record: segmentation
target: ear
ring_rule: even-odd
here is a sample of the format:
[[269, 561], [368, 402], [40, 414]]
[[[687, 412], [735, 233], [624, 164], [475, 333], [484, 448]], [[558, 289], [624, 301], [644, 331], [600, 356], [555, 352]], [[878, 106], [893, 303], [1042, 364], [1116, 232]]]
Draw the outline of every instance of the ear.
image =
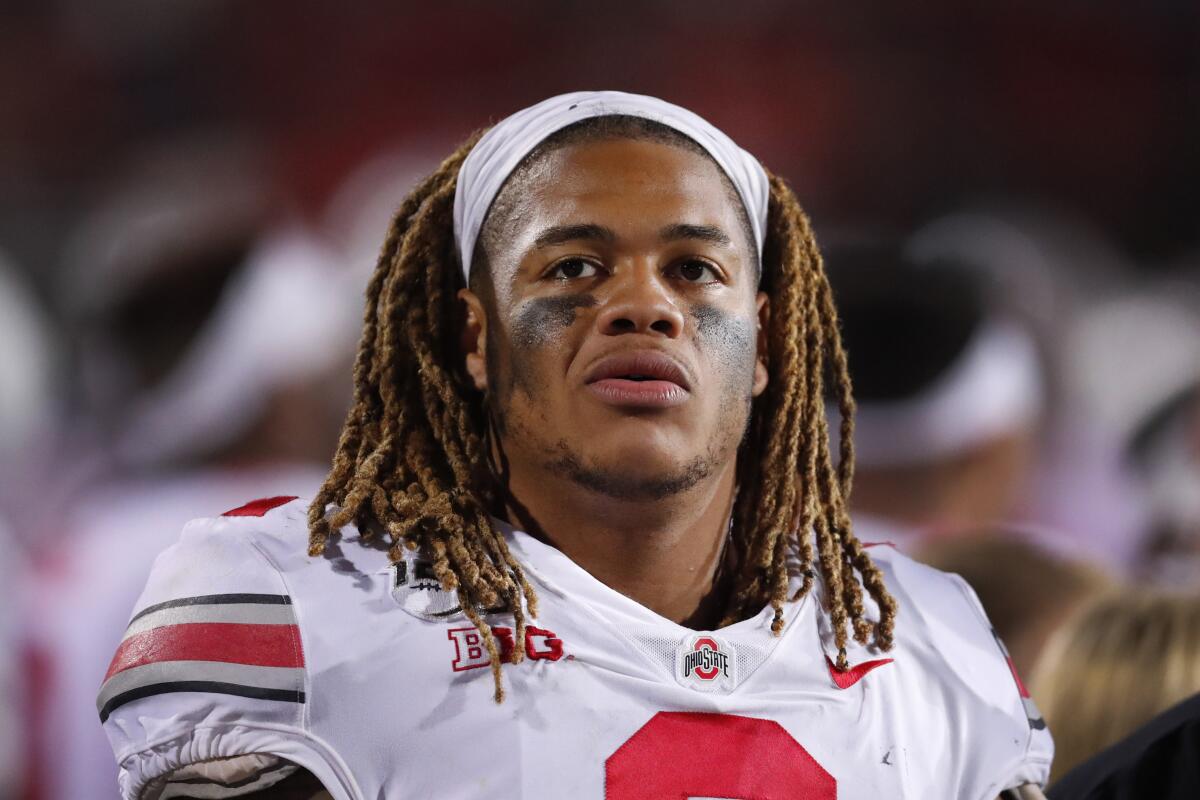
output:
[[461, 350], [464, 355], [466, 372], [472, 377], [476, 389], [484, 392], [487, 388], [486, 339], [487, 335], [487, 319], [481, 300], [468, 289], [460, 289], [457, 296], [467, 306], [460, 341]]
[[757, 352], [752, 393], [756, 398], [764, 391], [769, 382], [768, 361], [768, 338], [770, 309], [767, 293], [759, 292], [756, 296], [757, 327], [756, 348]]

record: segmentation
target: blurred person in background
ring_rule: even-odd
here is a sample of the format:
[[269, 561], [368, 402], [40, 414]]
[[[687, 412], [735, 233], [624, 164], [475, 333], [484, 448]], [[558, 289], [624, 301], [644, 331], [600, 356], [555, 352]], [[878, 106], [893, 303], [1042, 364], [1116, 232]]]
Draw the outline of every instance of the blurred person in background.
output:
[[1074, 611], [1110, 587], [1113, 579], [1100, 567], [1075, 555], [1055, 553], [1028, 530], [988, 528], [953, 537], [938, 537], [922, 543], [914, 553], [917, 559], [938, 569], [961, 575], [976, 593], [998, 635], [1005, 643], [1020, 675], [1030, 675], [1045, 644], [1054, 631], [1069, 618]]
[[111, 751], [96, 723], [94, 696], [153, 561], [185, 521], [200, 514], [220, 513], [253, 497], [314, 490], [321, 482], [349, 398], [326, 376], [348, 369], [358, 328], [359, 286], [324, 246], [297, 224], [281, 220], [252, 170], [191, 154], [191, 159], [157, 162], [127, 178], [75, 235], [62, 287], [78, 347], [83, 400], [82, 421], [96, 455], [85, 468], [87, 484], [73, 496], [59, 537], [70, 545], [49, 547], [35, 589], [32, 635], [46, 667], [44, 703], [34, 721], [39, 747], [34, 779], [43, 798], [117, 797]]
[[866, 541], [887, 541], [909, 551], [923, 537], [948, 535], [1008, 519], [1024, 489], [1032, 459], [1042, 403], [1042, 375], [1035, 347], [1023, 326], [993, 310], [976, 275], [951, 261], [920, 263], [906, 255], [898, 242], [864, 240], [833, 245], [826, 257], [843, 332], [857, 404], [854, 436], [856, 471], [851, 503], [856, 525]]
[[1194, 800], [1200, 796], [1200, 709], [1200, 694], [1195, 694], [1158, 715], [1119, 742], [1093, 756], [1057, 780], [1048, 793], [1050, 800], [1141, 800], [1148, 797], [1157, 800]]
[[26, 281], [21, 270], [0, 251], [0, 402], [0, 517], [20, 516], [20, 496], [33, 482], [31, 465], [43, 463], [48, 451], [45, 440], [56, 431], [63, 410], [60, 398], [60, 345], [50, 317], [43, 304]]
[[33, 711], [26, 704], [29, 693], [29, 677], [27, 673], [27, 649], [24, 645], [21, 621], [29, 610], [23, 600], [21, 591], [23, 576], [28, 574], [26, 555], [17, 538], [4, 519], [0, 516], [0, 547], [3, 551], [0, 561], [7, 577], [0, 589], [0, 703], [0, 799], [18, 798], [18, 788], [22, 786], [24, 771], [26, 716]]
[[1121, 443], [1095, 411], [1094, 388], [1080, 385], [1071, 333], [1091, 309], [1129, 293], [1134, 274], [1132, 266], [1094, 224], [1041, 198], [1017, 202], [991, 203], [945, 215], [921, 227], [906, 243], [906, 252], [920, 263], [950, 261], [973, 273], [1000, 312], [1018, 319], [1034, 339], [1043, 369], [1043, 410], [1026, 487], [1011, 513], [1022, 525], [1032, 525], [1036, 536], [1053, 530], [1055, 540], [1072, 541], [1115, 572], [1125, 573], [1136, 556], [1136, 543], [1130, 533], [1142, 525], [1144, 514], [1136, 487], [1122, 464]]
[[1095, 307], [1078, 322], [1071, 334], [1076, 379], [1111, 436], [1121, 444], [1122, 466], [1128, 479], [1137, 490], [1144, 521], [1127, 532], [1137, 554], [1131, 566], [1140, 579], [1167, 585], [1200, 586], [1200, 293], [1184, 282], [1143, 286], [1139, 292]]
[[0, 798], [15, 798], [21, 782], [25, 743], [22, 710], [29, 695], [29, 676], [24, 669], [26, 650], [20, 626], [29, 611], [24, 602], [24, 581], [28, 579], [27, 536], [22, 535], [20, 493], [35, 486], [33, 463], [40, 463], [47, 453], [41, 444], [56, 423], [58, 347], [46, 312], [13, 263], [0, 252], [0, 460], [0, 568], [5, 578], [0, 584]]
[[1127, 588], [1106, 594], [1083, 607], [1051, 636], [1031, 676], [1031, 688], [1055, 734], [1056, 751], [1052, 777], [1061, 777], [1079, 763], [1125, 737], [1151, 718], [1200, 691], [1200, 596], [1195, 591], [1172, 593]]
[[365, 283], [374, 267], [395, 211], [417, 183], [437, 166], [439, 159], [435, 152], [441, 145], [411, 143], [401, 148], [388, 148], [375, 153], [361, 162], [342, 180], [325, 206], [322, 216], [321, 231], [352, 271]]

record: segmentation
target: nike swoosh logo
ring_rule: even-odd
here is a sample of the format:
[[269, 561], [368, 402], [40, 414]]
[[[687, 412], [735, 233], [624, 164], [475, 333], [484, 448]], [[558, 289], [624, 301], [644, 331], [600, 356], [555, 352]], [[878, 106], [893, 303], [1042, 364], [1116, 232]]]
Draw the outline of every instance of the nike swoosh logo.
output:
[[844, 671], [838, 670], [832, 660], [826, 655], [827, 666], [834, 682], [839, 689], [848, 689], [860, 680], [868, 673], [879, 667], [893, 662], [893, 658], [888, 658], [868, 661], [855, 665]]

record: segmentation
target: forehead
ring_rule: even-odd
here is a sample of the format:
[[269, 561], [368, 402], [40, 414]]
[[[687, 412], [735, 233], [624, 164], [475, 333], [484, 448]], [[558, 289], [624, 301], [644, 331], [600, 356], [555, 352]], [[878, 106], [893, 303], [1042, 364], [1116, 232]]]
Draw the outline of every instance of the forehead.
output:
[[676, 145], [646, 140], [628, 139], [607, 139], [564, 146], [545, 155], [539, 177], [529, 187], [532, 198], [540, 200], [546, 211], [558, 210], [567, 213], [581, 207], [590, 210], [597, 206], [619, 205], [629, 210], [631, 216], [693, 214], [706, 215], [711, 223], [726, 218], [733, 224], [738, 218], [740, 200], [717, 165], [705, 155]]
[[528, 187], [538, 194], [554, 199], [577, 197], [603, 199], [611, 194], [654, 202], [663, 200], [681, 202], [693, 198], [716, 201], [707, 205], [725, 205], [727, 201], [740, 202], [718, 166], [705, 155], [677, 145], [647, 140], [629, 139], [607, 139], [562, 146], [543, 156], [538, 174]]
[[743, 204], [729, 180], [708, 156], [678, 145], [642, 139], [613, 138], [567, 144], [543, 154], [505, 186], [484, 228], [490, 229], [489, 250], [522, 251], [544, 226], [593, 222], [611, 228], [620, 236], [635, 236], [677, 223], [712, 225], [724, 229], [734, 241], [753, 249], [745, 230]]

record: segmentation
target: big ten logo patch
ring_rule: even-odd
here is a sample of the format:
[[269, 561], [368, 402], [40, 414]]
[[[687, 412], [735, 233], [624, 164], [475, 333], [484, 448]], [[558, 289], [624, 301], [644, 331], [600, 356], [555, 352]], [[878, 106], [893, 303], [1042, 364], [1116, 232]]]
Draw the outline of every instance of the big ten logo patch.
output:
[[735, 651], [729, 643], [711, 634], [701, 634], [685, 638], [676, 651], [676, 680], [683, 685], [699, 691], [730, 691], [736, 684], [736, 666]]
[[[454, 647], [453, 670], [458, 672], [490, 666], [490, 660], [482, 635], [474, 626], [449, 629], [447, 634]], [[563, 656], [563, 642], [551, 631], [530, 625], [526, 630], [524, 646], [526, 657], [531, 660], [559, 661]], [[491, 629], [495, 640], [499, 646], [501, 658], [506, 661], [510, 659], [515, 645], [514, 629], [494, 625]]]

